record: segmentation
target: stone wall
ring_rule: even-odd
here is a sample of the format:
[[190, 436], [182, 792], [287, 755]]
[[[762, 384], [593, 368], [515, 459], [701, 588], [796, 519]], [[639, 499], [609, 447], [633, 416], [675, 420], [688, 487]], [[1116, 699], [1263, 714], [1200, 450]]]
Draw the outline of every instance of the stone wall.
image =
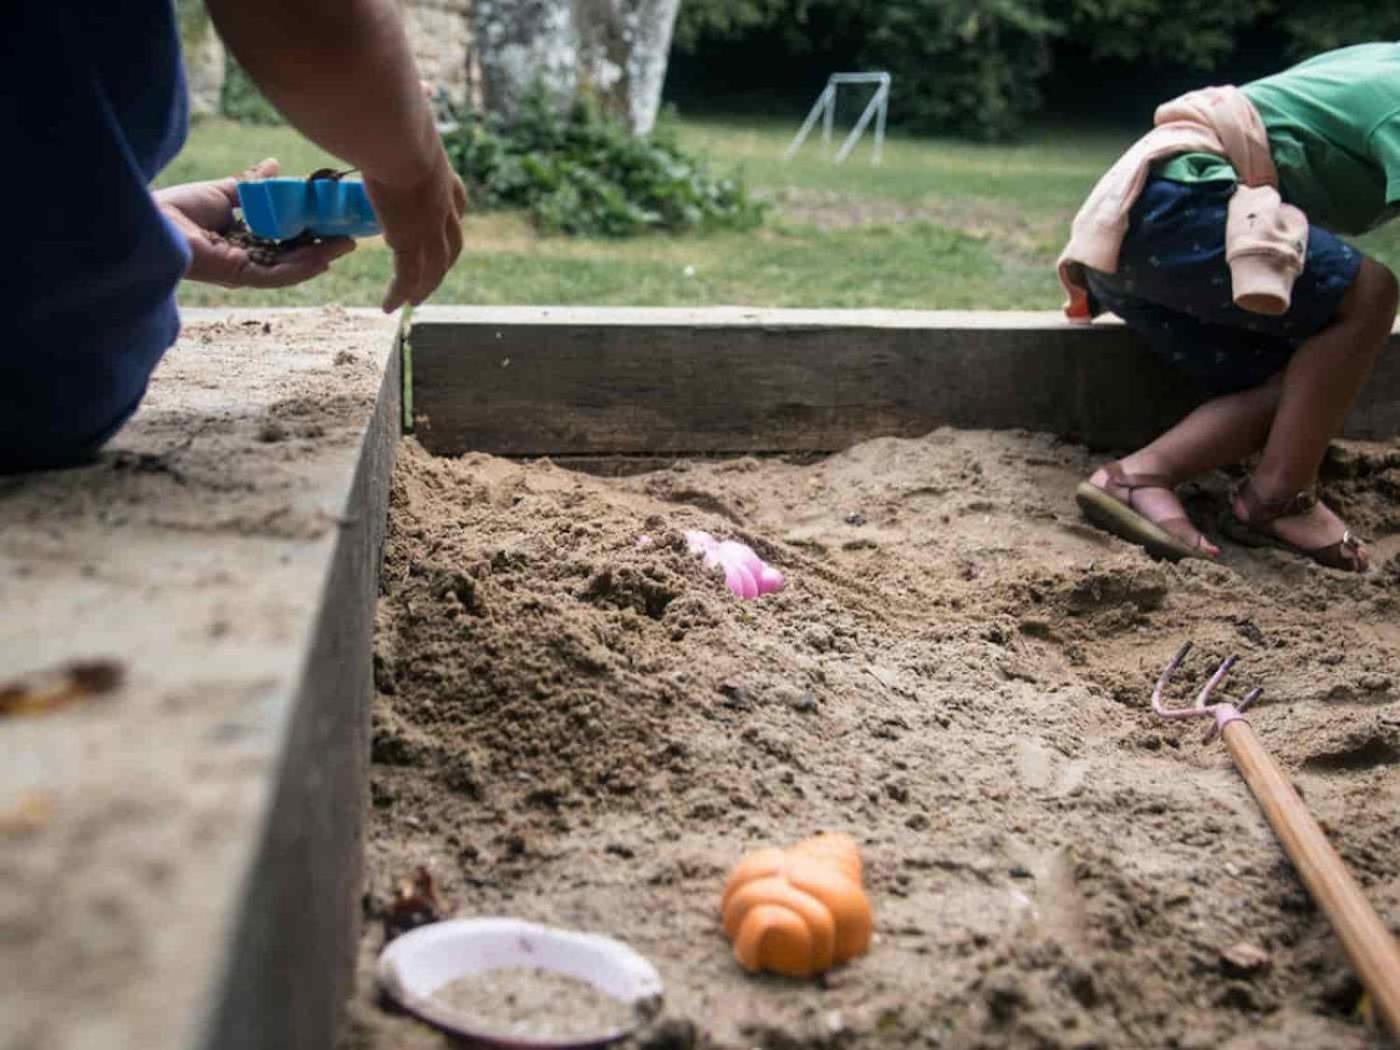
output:
[[[563, 105], [581, 93], [591, 96], [641, 134], [651, 131], [658, 111], [679, 0], [402, 0], [405, 23], [421, 76], [459, 105], [510, 116], [537, 82]], [[225, 50], [198, 0], [178, 0], [192, 111], [197, 114], [218, 113], [226, 71]]]
[[403, 7], [406, 26], [421, 76], [447, 93], [454, 103], [479, 105], [480, 73], [475, 70], [471, 14], [472, 0], [404, 0]]
[[224, 46], [204, 9], [202, 0], [179, 0], [176, 6], [189, 93], [190, 111], [193, 116], [215, 115], [220, 111], [222, 91], [226, 72], [226, 58]]
[[[454, 103], [480, 103], [478, 71], [474, 76], [470, 0], [403, 0], [404, 19], [421, 76], [445, 91]], [[226, 73], [226, 51], [203, 7], [202, 0], [178, 0], [178, 8], [183, 50], [187, 74], [192, 115], [218, 114]]]

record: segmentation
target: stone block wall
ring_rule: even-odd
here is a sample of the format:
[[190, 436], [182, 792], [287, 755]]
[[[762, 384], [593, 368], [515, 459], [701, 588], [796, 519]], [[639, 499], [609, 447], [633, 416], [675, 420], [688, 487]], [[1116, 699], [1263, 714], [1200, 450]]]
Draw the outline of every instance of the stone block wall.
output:
[[[581, 92], [592, 96], [643, 135], [651, 130], [658, 111], [673, 27], [680, 0], [401, 0], [405, 23], [421, 76], [456, 104], [511, 116], [534, 84], [541, 83], [563, 104]], [[193, 110], [197, 114], [218, 113], [226, 69], [225, 50], [204, 11], [202, 0], [177, 0]]]
[[471, 0], [403, 0], [405, 23], [421, 76], [438, 88], [444, 90], [454, 103], [480, 105], [480, 74], [476, 66], [473, 42]]
[[205, 11], [202, 0], [178, 0], [176, 8], [189, 93], [190, 111], [193, 116], [215, 115], [220, 111], [222, 91], [226, 73], [226, 56], [224, 46]]

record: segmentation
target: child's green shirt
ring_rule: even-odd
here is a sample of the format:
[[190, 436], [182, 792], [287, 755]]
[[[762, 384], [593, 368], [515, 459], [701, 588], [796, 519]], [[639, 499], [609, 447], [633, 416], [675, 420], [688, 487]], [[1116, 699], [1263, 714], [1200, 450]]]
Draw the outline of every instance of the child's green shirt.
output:
[[[1303, 210], [1311, 222], [1338, 233], [1360, 234], [1400, 213], [1400, 44], [1375, 42], [1324, 53], [1278, 74], [1244, 85], [1242, 90], [1258, 110], [1267, 131], [1283, 197]], [[1157, 174], [1183, 183], [1236, 178], [1233, 168], [1220, 157], [1199, 153], [1177, 156], [1158, 166]]]

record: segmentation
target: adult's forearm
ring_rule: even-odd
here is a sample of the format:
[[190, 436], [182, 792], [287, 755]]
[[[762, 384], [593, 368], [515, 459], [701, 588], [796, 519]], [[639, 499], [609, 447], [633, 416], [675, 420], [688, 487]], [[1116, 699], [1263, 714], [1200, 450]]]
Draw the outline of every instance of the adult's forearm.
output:
[[208, 0], [207, 6], [224, 41], [255, 82], [291, 124], [318, 145], [384, 184], [415, 186], [436, 163], [440, 147], [430, 107], [425, 101], [396, 0]]

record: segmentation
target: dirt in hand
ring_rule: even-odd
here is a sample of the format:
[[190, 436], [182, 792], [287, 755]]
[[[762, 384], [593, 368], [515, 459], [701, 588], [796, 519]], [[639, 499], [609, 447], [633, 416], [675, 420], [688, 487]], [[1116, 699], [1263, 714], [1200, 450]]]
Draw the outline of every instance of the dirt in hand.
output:
[[308, 230], [293, 238], [282, 240], [263, 238], [254, 235], [241, 218], [221, 235], [225, 241], [236, 247], [245, 249], [254, 263], [261, 266], [273, 266], [289, 253], [299, 248], [317, 243], [317, 238]]
[[[612, 480], [481, 456], [436, 461], [406, 442], [396, 474], [376, 643], [367, 913], [381, 916], [402, 873], [424, 864], [462, 915], [506, 915], [614, 935], [652, 959], [667, 985], [663, 1014], [628, 1046], [785, 1050], [840, 1047], [1246, 1050], [1297, 1047], [1355, 1050], [1380, 1044], [1357, 1016], [1360, 989], [1325, 918], [1314, 908], [1222, 747], [1201, 745], [1202, 727], [1157, 722], [1147, 704], [1155, 680], [1184, 639], [1196, 644], [1172, 691], [1184, 703], [1227, 653], [1241, 654], [1228, 691], [1265, 687], [1252, 720], [1383, 915], [1399, 920], [1400, 707], [1397, 703], [1400, 454], [1394, 446], [1347, 444], [1329, 458], [1324, 495], [1371, 538], [1375, 573], [1361, 579], [1321, 569], [1278, 551], [1226, 546], [1222, 563], [1161, 563], [1081, 522], [1073, 488], [1098, 463], [1081, 449], [1039, 435], [941, 430], [918, 440], [877, 440], [813, 464], [739, 458]], [[844, 830], [861, 842], [877, 931], [870, 954], [813, 982], [749, 976], [734, 962], [717, 914], [725, 873], [748, 849]], [[690, 527], [747, 542], [790, 581], [780, 594], [740, 602], [684, 548]], [[348, 1047], [445, 1047], [443, 1036], [376, 1006], [371, 977], [383, 923], [368, 922]], [[1229, 478], [1185, 489], [1187, 508], [1208, 528]]]

